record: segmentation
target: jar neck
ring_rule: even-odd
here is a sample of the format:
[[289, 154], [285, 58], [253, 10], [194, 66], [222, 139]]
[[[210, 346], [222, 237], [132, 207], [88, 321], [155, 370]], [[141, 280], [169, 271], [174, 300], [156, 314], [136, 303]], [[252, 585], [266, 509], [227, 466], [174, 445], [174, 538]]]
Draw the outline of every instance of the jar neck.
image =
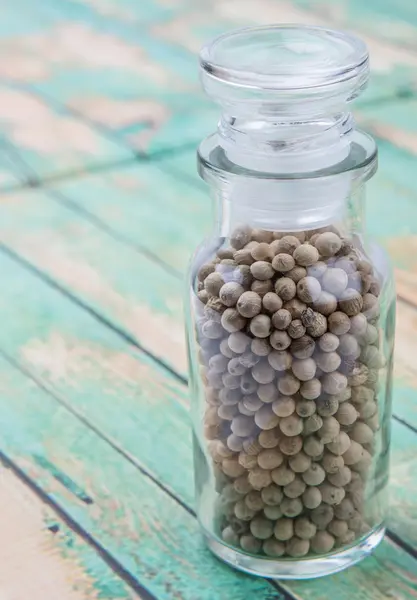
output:
[[283, 114], [267, 118], [257, 115], [251, 118], [223, 113], [218, 125], [219, 143], [230, 161], [242, 167], [276, 173], [306, 173], [328, 168], [343, 161], [348, 155], [351, 135], [354, 129], [354, 122], [351, 112], [344, 111], [333, 114], [300, 118]]

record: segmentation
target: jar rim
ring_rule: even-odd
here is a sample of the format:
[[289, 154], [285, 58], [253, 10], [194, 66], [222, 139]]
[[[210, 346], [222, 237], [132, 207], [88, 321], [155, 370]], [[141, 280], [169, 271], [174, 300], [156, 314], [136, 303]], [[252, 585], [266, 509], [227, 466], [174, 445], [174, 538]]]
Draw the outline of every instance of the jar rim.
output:
[[203, 47], [200, 53], [200, 64], [203, 79], [208, 78], [235, 88], [277, 92], [304, 91], [313, 88], [321, 88], [349, 82], [352, 87], [351, 95], [356, 96], [355, 90], [362, 90], [369, 76], [369, 57], [366, 45], [362, 40], [352, 34], [323, 27], [293, 24], [278, 24], [266, 26], [252, 27], [235, 30], [221, 35]]

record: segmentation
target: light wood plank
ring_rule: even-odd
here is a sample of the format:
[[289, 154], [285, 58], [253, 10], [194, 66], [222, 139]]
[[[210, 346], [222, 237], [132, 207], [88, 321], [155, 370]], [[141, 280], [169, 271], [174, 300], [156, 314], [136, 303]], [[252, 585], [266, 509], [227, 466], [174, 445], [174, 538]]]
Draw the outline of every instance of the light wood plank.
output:
[[99, 598], [111, 600], [130, 600], [141, 598], [118, 578], [94, 550], [65, 525], [48, 506], [44, 503], [7, 468], [0, 465], [0, 504], [1, 526], [0, 565], [0, 600], [22, 600], [26, 598], [37, 600], [94, 600]]

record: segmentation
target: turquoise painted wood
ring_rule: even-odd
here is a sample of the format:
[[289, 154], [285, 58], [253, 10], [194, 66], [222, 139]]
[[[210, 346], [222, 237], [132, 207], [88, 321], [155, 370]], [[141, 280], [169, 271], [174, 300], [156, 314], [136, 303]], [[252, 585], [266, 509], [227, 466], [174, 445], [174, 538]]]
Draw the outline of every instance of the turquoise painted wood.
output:
[[[296, 0], [245, 2], [238, 0], [141, 0], [44, 0], [16, 0], [0, 7], [0, 190], [0, 272], [2, 276], [0, 347], [0, 456], [31, 496], [31, 514], [39, 514], [40, 538], [53, 542], [54, 568], [66, 576], [55, 580], [53, 596], [41, 595], [42, 600], [90, 598], [199, 599], [321, 600], [325, 598], [375, 600], [391, 597], [406, 600], [417, 597], [417, 508], [415, 500], [417, 475], [417, 370], [413, 361], [417, 350], [417, 189], [415, 178], [417, 111], [415, 88], [417, 10], [411, 0], [329, 1]], [[357, 121], [379, 139], [381, 170], [369, 187], [368, 216], [371, 231], [385, 245], [395, 264], [399, 299], [394, 405], [390, 528], [394, 538], [387, 538], [372, 558], [342, 574], [319, 581], [275, 585], [234, 573], [211, 557], [203, 545], [193, 513], [193, 484], [182, 311], [182, 281], [190, 252], [207, 231], [214, 211], [203, 184], [195, 174], [195, 145], [214, 128], [218, 112], [200, 92], [195, 53], [206, 39], [232, 27], [274, 21], [304, 22], [348, 27], [362, 34], [371, 47], [374, 74], [368, 93], [357, 105]], [[8, 574], [0, 564], [0, 586]]]

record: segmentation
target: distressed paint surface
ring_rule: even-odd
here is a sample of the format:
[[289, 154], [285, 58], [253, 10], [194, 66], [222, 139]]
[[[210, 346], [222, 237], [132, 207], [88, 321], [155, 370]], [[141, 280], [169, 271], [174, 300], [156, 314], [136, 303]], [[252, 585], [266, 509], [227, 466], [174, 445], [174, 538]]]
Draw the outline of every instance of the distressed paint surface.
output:
[[5, 600], [18, 600], [31, 597], [35, 600], [57, 600], [57, 593], [60, 600], [139, 600], [140, 596], [128, 588], [89, 545], [64, 524], [43, 501], [7, 468], [0, 465], [0, 511], [1, 515], [0, 576], [0, 597]]
[[[5, 524], [0, 555], [0, 598], [20, 600], [32, 595], [21, 572], [44, 600], [123, 598], [198, 600], [282, 599], [319, 600], [326, 598], [370, 600], [417, 598], [417, 502], [417, 371], [414, 358], [417, 350], [417, 192], [414, 173], [417, 150], [416, 41], [417, 9], [410, 0], [317, 0], [214, 0], [210, 3], [193, 0], [43, 0], [15, 0], [0, 8], [0, 198], [0, 271], [2, 275], [0, 346], [0, 454], [11, 470], [0, 469], [0, 511]], [[385, 246], [394, 262], [399, 299], [394, 402], [390, 529], [391, 533], [370, 559], [344, 573], [321, 581], [273, 585], [232, 572], [213, 558], [203, 546], [192, 511], [193, 485], [182, 309], [182, 281], [190, 253], [209, 229], [214, 208], [195, 170], [195, 145], [214, 128], [219, 112], [200, 92], [195, 53], [205, 40], [232, 27], [273, 22], [301, 22], [350, 28], [363, 36], [372, 53], [373, 76], [369, 90], [356, 104], [357, 123], [378, 138], [381, 170], [369, 185], [367, 215], [370, 232]]]

